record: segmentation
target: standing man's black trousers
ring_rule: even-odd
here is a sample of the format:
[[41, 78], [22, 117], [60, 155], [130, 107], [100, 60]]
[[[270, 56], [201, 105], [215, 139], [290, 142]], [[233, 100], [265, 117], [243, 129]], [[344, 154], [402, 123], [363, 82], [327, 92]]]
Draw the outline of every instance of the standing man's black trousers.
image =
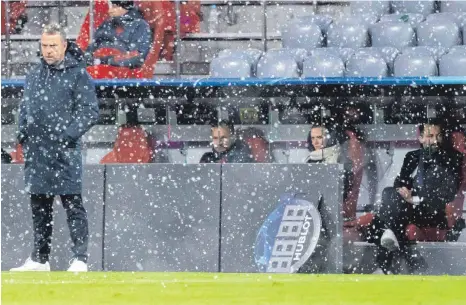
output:
[[[31, 194], [31, 205], [33, 218], [34, 246], [33, 252], [31, 257], [34, 261], [42, 263], [48, 262], [51, 249], [51, 245], [53, 224], [53, 206], [54, 196], [50, 195], [35, 194]], [[75, 195], [60, 195], [61, 201], [66, 211], [67, 217], [67, 221], [73, 245], [72, 249], [74, 257], [84, 262], [87, 262], [87, 252], [89, 235], [88, 230], [88, 223], [86, 211], [82, 203], [82, 196], [77, 194]]]

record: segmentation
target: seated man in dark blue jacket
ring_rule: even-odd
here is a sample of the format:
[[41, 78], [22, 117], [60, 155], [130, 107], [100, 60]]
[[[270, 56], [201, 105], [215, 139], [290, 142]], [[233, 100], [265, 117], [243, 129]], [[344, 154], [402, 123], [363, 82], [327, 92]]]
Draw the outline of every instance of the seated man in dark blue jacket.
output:
[[212, 152], [205, 153], [201, 158], [200, 163], [254, 163], [253, 155], [249, 147], [239, 139], [236, 139], [234, 125], [228, 121], [222, 121], [212, 125], [211, 133], [212, 141]]
[[109, 14], [111, 17], [99, 26], [95, 33], [93, 43], [89, 45], [86, 51], [87, 63], [92, 66], [99, 65], [108, 65], [133, 69], [138, 68], [142, 66], [150, 50], [152, 41], [150, 28], [147, 22], [143, 19], [143, 15], [134, 5], [134, 1], [125, 1], [109, 0]]

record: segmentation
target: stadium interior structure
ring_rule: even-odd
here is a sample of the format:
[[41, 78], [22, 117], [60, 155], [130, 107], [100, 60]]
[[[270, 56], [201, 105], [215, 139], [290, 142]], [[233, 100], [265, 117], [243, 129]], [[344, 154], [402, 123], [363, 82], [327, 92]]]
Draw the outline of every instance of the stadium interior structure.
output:
[[[466, 1], [228, 1], [202, 0], [198, 1], [200, 21], [196, 28], [181, 30], [183, 3], [173, 4], [173, 14], [180, 16], [164, 25], [165, 35], [173, 36], [175, 48], [173, 54], [156, 62], [152, 79], [136, 80], [132, 79], [96, 80], [96, 88], [100, 100], [101, 122], [84, 136], [86, 164], [144, 163], [197, 164], [203, 153], [210, 150], [210, 122], [219, 118], [233, 120], [239, 129], [255, 128], [264, 137], [266, 150], [277, 164], [302, 164], [308, 153], [306, 141], [311, 124], [340, 115], [349, 106], [358, 108], [358, 125], [365, 136], [366, 148], [358, 201], [358, 214], [378, 203], [381, 189], [392, 184], [401, 167], [404, 155], [418, 146], [416, 124], [456, 111], [461, 125], [466, 122], [465, 114], [466, 32]], [[21, 153], [15, 143], [17, 112], [25, 73], [38, 62], [38, 42], [43, 20], [58, 21], [67, 28], [70, 40], [79, 40], [86, 15], [97, 17], [98, 1], [28, 1], [26, 9], [28, 20], [20, 33], [2, 33], [2, 146], [12, 153], [14, 162], [21, 163]], [[462, 234], [457, 242], [421, 242], [418, 246], [431, 254], [430, 264], [438, 260], [439, 249], [460, 260], [466, 250], [466, 236]], [[128, 148], [128, 142], [144, 141], [139, 151], [121, 149], [118, 156], [110, 155], [118, 145]], [[356, 258], [371, 246], [359, 241], [352, 244]], [[214, 31], [210, 18], [217, 15]], [[459, 266], [464, 269], [466, 265], [464, 258]], [[150, 52], [164, 52], [156, 48]]]

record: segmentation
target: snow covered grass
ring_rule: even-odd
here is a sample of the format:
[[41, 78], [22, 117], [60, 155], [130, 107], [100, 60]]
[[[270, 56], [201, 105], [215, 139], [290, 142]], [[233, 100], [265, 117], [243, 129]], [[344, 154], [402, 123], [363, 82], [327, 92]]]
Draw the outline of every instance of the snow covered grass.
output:
[[42, 273], [15, 273], [3, 272], [2, 277], [2, 304], [45, 304], [49, 305], [60, 304], [80, 305], [89, 304], [132, 304], [227, 305], [231, 304], [246, 305], [254, 304], [313, 305], [367, 305], [371, 304], [384, 305], [465, 305], [466, 296], [463, 290], [466, 285], [466, 277], [448, 277], [361, 275], [297, 275], [186, 273], [133, 273], [95, 272], [84, 274], [71, 274], [62, 272]]

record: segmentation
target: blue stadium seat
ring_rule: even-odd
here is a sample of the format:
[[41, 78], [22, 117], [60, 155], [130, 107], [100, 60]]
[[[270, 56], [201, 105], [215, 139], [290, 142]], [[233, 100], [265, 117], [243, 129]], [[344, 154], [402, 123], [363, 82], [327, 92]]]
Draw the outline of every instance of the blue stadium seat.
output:
[[394, 69], [394, 75], [398, 77], [425, 76], [434, 76], [438, 75], [438, 70], [436, 61], [433, 56], [429, 54], [412, 52], [404, 53], [397, 56], [395, 60]]
[[372, 46], [377, 47], [392, 47], [400, 49], [410, 46], [416, 46], [416, 35], [414, 30], [409, 23], [397, 22], [380, 22], [371, 26], [370, 31]]
[[356, 51], [354, 55], [350, 58], [346, 64], [346, 68], [345, 75], [348, 77], [383, 77], [388, 76], [388, 72], [389, 73], [387, 64], [381, 55], [377, 51], [372, 52], [366, 51]]
[[427, 20], [419, 24], [417, 28], [417, 32], [418, 46], [431, 46], [438, 47], [449, 48], [453, 46], [462, 44], [462, 36], [459, 28], [455, 21], [446, 20], [442, 18]]
[[291, 78], [300, 76], [300, 68], [296, 59], [296, 56], [290, 53], [276, 51], [272, 52], [269, 51], [260, 59], [257, 68], [257, 78]]
[[388, 75], [392, 76], [393, 74], [394, 66], [394, 62], [396, 58], [400, 52], [398, 49], [391, 47], [368, 47], [370, 48], [365, 48], [358, 50], [358, 53], [362, 53], [365, 52], [369, 54], [377, 54], [381, 56], [385, 61], [386, 62], [389, 69]]
[[350, 4], [351, 11], [353, 15], [370, 14], [379, 16], [390, 13], [390, 2], [388, 1], [351, 1]]
[[345, 63], [346, 63], [350, 57], [354, 54], [354, 50], [350, 48], [330, 47], [326, 47], [328, 48], [323, 48], [310, 50], [309, 54], [312, 56], [315, 56], [323, 54], [323, 55], [328, 54], [332, 54], [337, 56], [341, 58], [344, 64]]
[[448, 53], [442, 56], [439, 61], [439, 74], [442, 76], [466, 76], [466, 46], [460, 46], [464, 48], [456, 48]]
[[464, 1], [441, 1], [440, 7], [440, 11], [443, 12], [457, 13], [460, 12], [466, 12], [466, 2]]
[[218, 57], [211, 60], [210, 66], [210, 77], [215, 78], [248, 78], [253, 76], [252, 67], [251, 63], [247, 59], [236, 57]]
[[323, 46], [323, 37], [321, 28], [314, 22], [303, 19], [295, 19], [283, 27], [281, 35], [282, 37], [282, 46], [285, 48], [300, 48], [307, 49], [318, 48]]
[[460, 46], [455, 46], [449, 49], [448, 51], [449, 55], [451, 53], [459, 52], [461, 53], [466, 52], [466, 46], [464, 45], [458, 45]]
[[408, 23], [414, 28], [416, 28], [418, 24], [425, 20], [425, 18], [422, 14], [410, 13], [403, 13], [399, 14], [393, 14], [385, 15], [380, 17], [380, 22], [401, 22]]
[[331, 52], [327, 53], [321, 52], [318, 54], [312, 55], [305, 59], [303, 66], [303, 77], [340, 77], [344, 76], [345, 65], [342, 60], [339, 56]]
[[337, 22], [334, 21], [329, 27], [327, 35], [327, 45], [330, 47], [359, 48], [368, 46], [369, 42], [368, 27], [359, 19], [356, 18], [354, 19], [341, 20]]
[[435, 12], [436, 10], [436, 6], [435, 1], [413, 1], [407, 0], [409, 1], [392, 1], [391, 4], [392, 9], [393, 13], [418, 13], [423, 15], [426, 16]]
[[409, 47], [402, 50], [403, 55], [404, 54], [408, 54], [412, 53], [417, 54], [422, 54], [427, 56], [431, 56], [437, 61], [441, 56], [447, 52], [446, 48], [439, 47], [419, 46], [417, 47]]

